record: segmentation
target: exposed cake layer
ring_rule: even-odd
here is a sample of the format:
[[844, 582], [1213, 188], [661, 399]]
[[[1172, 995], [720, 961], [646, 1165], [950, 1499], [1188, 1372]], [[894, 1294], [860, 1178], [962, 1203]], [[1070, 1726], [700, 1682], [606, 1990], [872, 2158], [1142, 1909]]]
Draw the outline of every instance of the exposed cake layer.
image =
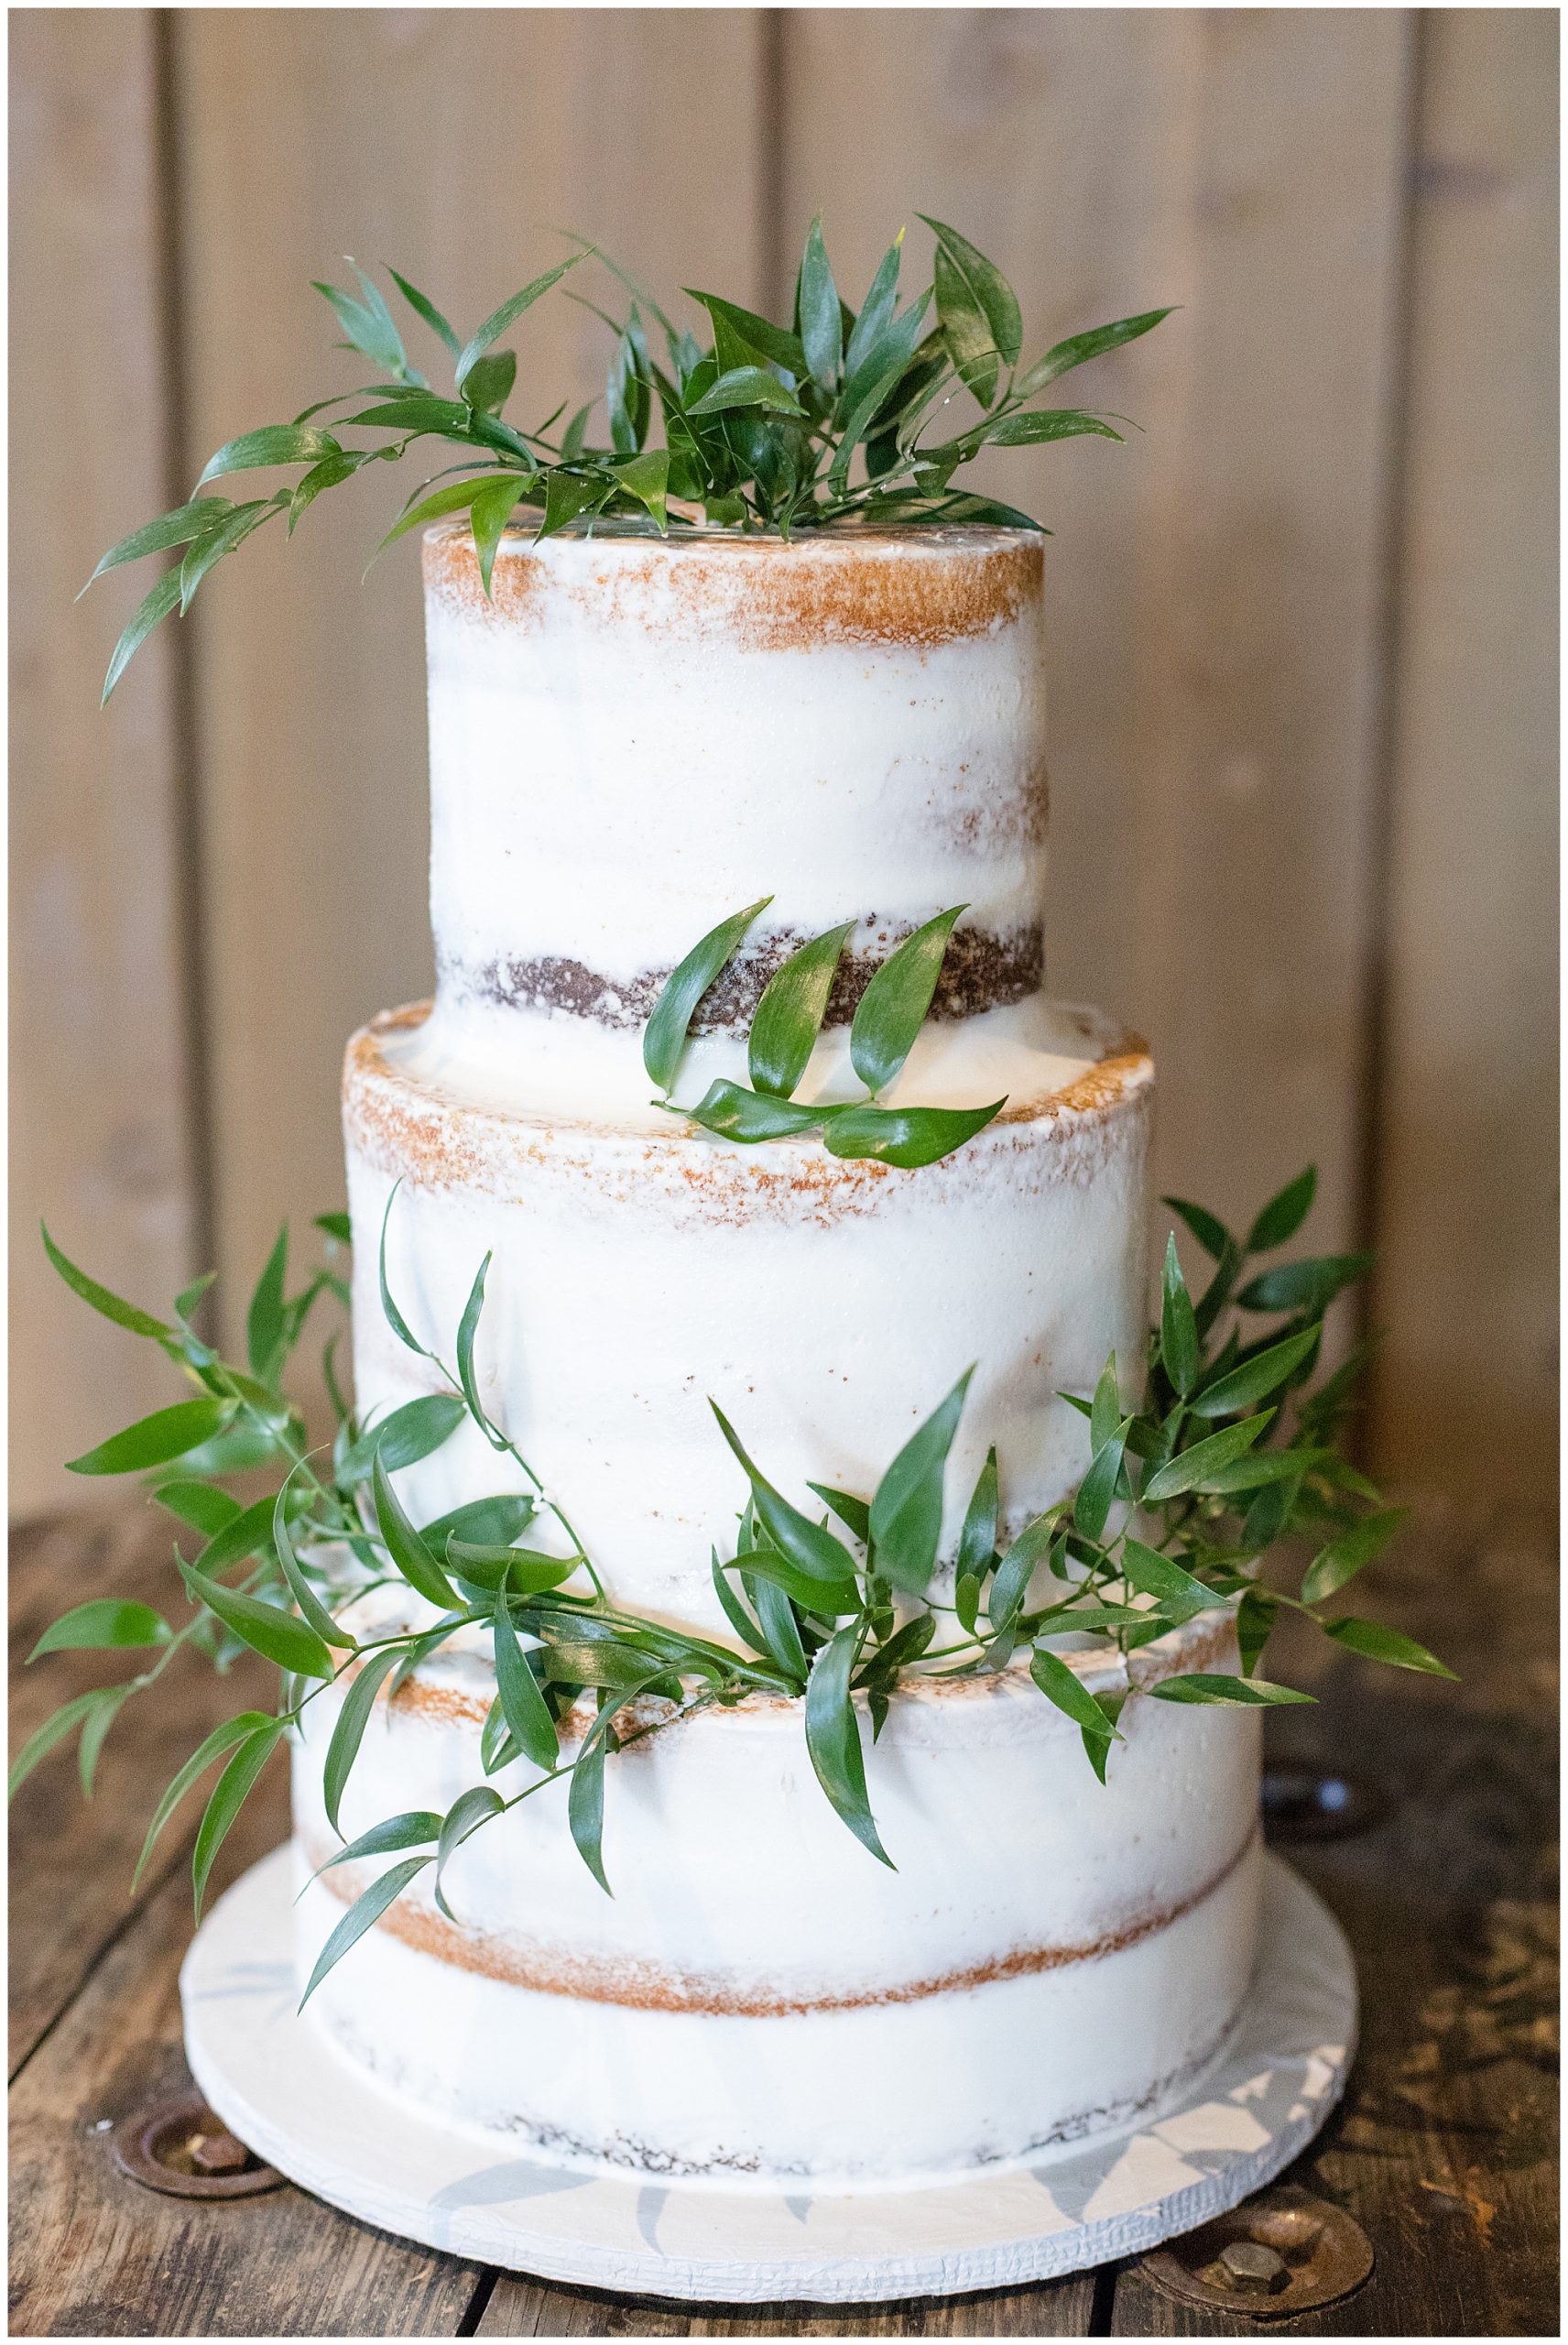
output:
[[[387, 1242], [391, 1289], [420, 1340], [452, 1364], [457, 1326], [481, 1259], [493, 1255], [474, 1362], [485, 1403], [567, 1509], [610, 1588], [626, 1601], [678, 1620], [724, 1629], [708, 1569], [712, 1543], [728, 1552], [746, 1486], [707, 1406], [717, 1400], [771, 1479], [802, 1500], [808, 1478], [868, 1495], [905, 1440], [967, 1367], [976, 1368], [951, 1472], [954, 1520], [993, 1441], [1013, 1525], [1070, 1490], [1088, 1464], [1085, 1425], [1057, 1393], [1090, 1391], [1114, 1347], [1131, 1392], [1141, 1370], [1145, 1163], [1153, 1070], [1142, 1050], [1086, 1011], [1057, 1012], [1054, 1050], [1000, 1041], [1019, 1079], [1005, 1115], [949, 1158], [916, 1172], [832, 1158], [815, 1139], [741, 1149], [657, 1111], [606, 1124], [495, 1103], [464, 1061], [433, 1062], [420, 1009], [384, 1017], [350, 1044], [343, 1111], [354, 1250], [355, 1383], [360, 1412], [370, 1418], [441, 1384], [436, 1369], [398, 1342], [379, 1307], [376, 1249], [389, 1194], [401, 1181]], [[397, 1478], [404, 1500], [420, 1522], [490, 1490], [525, 1487], [519, 1471], [465, 1423], [441, 1449]]]
[[[1151, 2113], [1219, 2048], [1250, 1975], [1256, 1927], [1258, 1740], [1255, 1715], [1128, 1700], [1105, 1787], [1093, 1777], [1076, 1730], [1017, 1667], [996, 1678], [906, 1685], [866, 1761], [870, 1795], [896, 1873], [875, 1862], [831, 1812], [811, 1772], [799, 1704], [763, 1698], [685, 1719], [632, 1744], [609, 1765], [604, 1852], [613, 1899], [593, 1883], [571, 1843], [561, 1787], [549, 1785], [463, 1845], [442, 1880], [456, 1925], [436, 1912], [425, 1875], [320, 1989], [311, 2008], [340, 2048], [393, 2089], [565, 2163], [610, 2163], [668, 2176], [791, 2177], [831, 2187], [1029, 2158], [1062, 2140]], [[441, 1808], [480, 1777], [479, 1728], [495, 1687], [482, 1655], [456, 1653], [429, 1663], [371, 1722], [342, 1813], [347, 1836], [406, 1809]], [[295, 1771], [297, 1841], [307, 1871], [337, 1847], [321, 1806], [320, 1772], [339, 1694], [314, 1702]], [[1134, 1683], [1236, 1663], [1228, 1620], [1211, 1613], [1133, 1658]], [[378, 1866], [330, 1872], [301, 1904], [301, 1968]], [[1115, 1659], [1072, 1658], [1096, 1689], [1126, 1682]], [[532, 1772], [521, 1761], [495, 1780], [505, 1795], [525, 1786]]]
[[775, 900], [702, 1015], [721, 1027], [744, 1023], [771, 970], [808, 935], [855, 920], [829, 1020], [842, 1023], [887, 945], [946, 906], [970, 904], [941, 982], [934, 1014], [961, 1018], [1040, 988], [1046, 812], [1040, 540], [1026, 532], [977, 529], [669, 541], [621, 534], [503, 539], [486, 602], [466, 524], [436, 526], [425, 539], [431, 778], [431, 908], [442, 1012], [485, 1026], [518, 1009], [553, 1010], [635, 1036], [673, 964], [720, 918], [766, 895]]

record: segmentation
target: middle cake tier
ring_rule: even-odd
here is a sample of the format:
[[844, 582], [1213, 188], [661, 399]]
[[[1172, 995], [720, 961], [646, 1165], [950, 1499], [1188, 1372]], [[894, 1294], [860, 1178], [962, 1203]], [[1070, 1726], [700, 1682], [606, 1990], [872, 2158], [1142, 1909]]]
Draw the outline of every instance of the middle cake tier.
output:
[[[812, 1481], [869, 1498], [887, 1464], [966, 1369], [975, 1369], [952, 1460], [942, 1554], [951, 1555], [966, 1495], [995, 1443], [1007, 1532], [1074, 1488], [1088, 1464], [1087, 1427], [1061, 1392], [1087, 1393], [1115, 1350], [1128, 1399], [1141, 1387], [1145, 1245], [1144, 1185], [1153, 1068], [1142, 1045], [1087, 1009], [1036, 1004], [1026, 1040], [1008, 1028], [995, 1042], [1012, 1068], [1002, 1116], [953, 1154], [915, 1172], [833, 1157], [812, 1138], [743, 1149], [656, 1111], [607, 1122], [507, 1100], [445, 1047], [425, 1005], [387, 1014], [353, 1039], [344, 1073], [344, 1128], [354, 1248], [354, 1356], [358, 1413], [372, 1424], [421, 1392], [451, 1389], [433, 1364], [402, 1344], [382, 1311], [376, 1263], [385, 1216], [389, 1288], [419, 1342], [452, 1368], [458, 1326], [481, 1260], [492, 1256], [474, 1364], [482, 1402], [568, 1512], [613, 1598], [659, 1618], [724, 1633], [709, 1552], [731, 1553], [746, 1485], [708, 1405], [717, 1402], [765, 1476], [801, 1504]], [[403, 1502], [419, 1524], [476, 1498], [527, 1487], [518, 1468], [469, 1423], [397, 1478]]]

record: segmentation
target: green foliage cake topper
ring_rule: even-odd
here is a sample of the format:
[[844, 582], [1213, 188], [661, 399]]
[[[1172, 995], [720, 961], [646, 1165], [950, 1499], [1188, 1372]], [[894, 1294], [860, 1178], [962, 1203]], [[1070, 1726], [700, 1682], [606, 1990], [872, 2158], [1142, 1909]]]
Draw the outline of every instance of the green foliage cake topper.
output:
[[879, 1106], [877, 1097], [901, 1073], [932, 1001], [953, 931], [966, 906], [951, 907], [912, 931], [873, 974], [855, 1011], [850, 1041], [851, 1064], [867, 1090], [865, 1101], [798, 1103], [793, 1098], [821, 1031], [844, 945], [856, 923], [849, 922], [800, 946], [771, 976], [757, 1004], [747, 1043], [751, 1089], [726, 1078], [714, 1079], [698, 1104], [681, 1109], [670, 1098], [694, 1013], [705, 994], [735, 957], [754, 921], [773, 900], [770, 896], [725, 919], [702, 937], [670, 974], [644, 1032], [645, 1069], [665, 1095], [652, 1104], [687, 1118], [720, 1138], [747, 1145], [821, 1130], [824, 1147], [840, 1159], [873, 1159], [904, 1169], [923, 1167], [954, 1151], [998, 1115], [1007, 1098], [968, 1108]]
[[[955, 229], [920, 214], [935, 238], [932, 282], [899, 307], [902, 229], [879, 265], [857, 313], [839, 295], [818, 218], [806, 239], [789, 328], [714, 294], [686, 289], [707, 322], [702, 338], [681, 327], [598, 247], [587, 242], [500, 305], [465, 342], [429, 298], [394, 268], [387, 272], [397, 293], [452, 358], [452, 390], [439, 393], [410, 362], [397, 322], [376, 280], [354, 262], [357, 293], [318, 280], [350, 351], [377, 369], [379, 380], [311, 402], [291, 420], [243, 432], [210, 457], [189, 500], [105, 551], [89, 581], [143, 556], [185, 550], [151, 588], [117, 641], [104, 682], [105, 700], [143, 640], [176, 608], [183, 615], [208, 572], [269, 521], [284, 516], [289, 536], [313, 500], [375, 463], [396, 462], [422, 442], [463, 445], [465, 458], [419, 482], [382, 545], [446, 514], [469, 514], [486, 594], [503, 531], [521, 507], [540, 537], [603, 518], [666, 533], [702, 526], [791, 535], [850, 521], [901, 528], [946, 521], [1041, 527], [1014, 507], [953, 488], [953, 476], [987, 446], [1018, 447], [1087, 434], [1122, 438], [1102, 414], [1033, 403], [1066, 373], [1144, 334], [1171, 312], [1157, 309], [1065, 338], [1020, 372], [1023, 333], [1018, 300], [1000, 271]], [[495, 345], [570, 271], [592, 260], [631, 299], [620, 318], [588, 301], [613, 334], [600, 429], [590, 438], [599, 401], [582, 406], [559, 431], [562, 407], [532, 426], [506, 420], [518, 375], [517, 353]], [[294, 485], [237, 503], [209, 487], [245, 471], [297, 469]], [[961, 394], [976, 412], [956, 431], [947, 410]], [[649, 444], [657, 407], [664, 444]]]
[[[1310, 1170], [1268, 1204], [1242, 1239], [1200, 1206], [1167, 1200], [1214, 1263], [1202, 1293], [1190, 1293], [1171, 1237], [1139, 1402], [1129, 1404], [1113, 1357], [1092, 1395], [1061, 1395], [1088, 1421], [1089, 1464], [1079, 1487], [1004, 1541], [1005, 1486], [994, 1447], [968, 1500], [950, 1564], [938, 1557], [949, 1461], [970, 1378], [960, 1377], [868, 1492], [780, 1490], [757, 1460], [768, 1432], [713, 1409], [746, 1491], [731, 1555], [711, 1552], [710, 1575], [735, 1645], [658, 1624], [615, 1602], [569, 1517], [482, 1401], [473, 1362], [491, 1258], [479, 1264], [449, 1361], [410, 1325], [391, 1290], [384, 1221], [378, 1278], [387, 1324], [442, 1385], [366, 1425], [340, 1393], [330, 1342], [322, 1364], [339, 1424], [329, 1451], [313, 1451], [282, 1377], [319, 1298], [348, 1299], [338, 1260], [350, 1234], [344, 1215], [320, 1217], [329, 1259], [294, 1296], [287, 1292], [287, 1234], [275, 1245], [249, 1305], [245, 1365], [223, 1360], [190, 1324], [206, 1281], [184, 1291], [165, 1320], [101, 1287], [44, 1236], [52, 1264], [83, 1302], [167, 1352], [191, 1395], [128, 1426], [72, 1464], [84, 1475], [141, 1474], [157, 1502], [203, 1543], [176, 1559], [191, 1613], [179, 1627], [147, 1605], [90, 1596], [47, 1630], [30, 1659], [65, 1649], [137, 1650], [146, 1659], [134, 1675], [66, 1702], [18, 1753], [11, 1789], [72, 1733], [87, 1792], [118, 1711], [189, 1649], [222, 1666], [248, 1647], [283, 1673], [274, 1710], [241, 1709], [194, 1750], [153, 1813], [142, 1865], [187, 1794], [222, 1761], [194, 1845], [198, 1909], [219, 1849], [267, 1762], [328, 1685], [346, 1689], [324, 1761], [324, 1802], [333, 1830], [374, 1704], [457, 1633], [478, 1631], [493, 1653], [497, 1693], [479, 1740], [482, 1776], [445, 1811], [395, 1815], [340, 1849], [328, 1864], [398, 1857], [351, 1906], [324, 1946], [306, 1993], [413, 1881], [432, 1865], [439, 1903], [449, 1858], [471, 1834], [550, 1785], [565, 1782], [568, 1829], [601, 1885], [607, 1761], [680, 1717], [759, 1693], [800, 1700], [807, 1748], [824, 1796], [869, 1853], [887, 1864], [867, 1790], [859, 1707], [877, 1733], [910, 1675], [979, 1676], [1024, 1661], [1038, 1692], [1078, 1727], [1090, 1765], [1105, 1781], [1127, 1699], [1247, 1707], [1310, 1699], [1258, 1674], [1279, 1610], [1301, 1614], [1348, 1651], [1405, 1669], [1452, 1674], [1412, 1639], [1338, 1608], [1344, 1587], [1380, 1553], [1402, 1520], [1336, 1445], [1361, 1355], [1313, 1385], [1328, 1309], [1369, 1267], [1363, 1254], [1248, 1265], [1292, 1238], [1313, 1199]], [[416, 1525], [390, 1478], [440, 1448], [466, 1419], [525, 1483]], [[1141, 1648], [1215, 1607], [1234, 1616], [1241, 1671], [1171, 1674], [1138, 1693], [1126, 1665]], [[384, 1587], [421, 1598], [436, 1617], [361, 1635], [343, 1616], [354, 1600]], [[1296, 1594], [1258, 1576], [1263, 1553], [1287, 1535], [1312, 1543]], [[1062, 1638], [1084, 1641], [1123, 1675], [1119, 1691], [1094, 1692], [1061, 1656]], [[277, 1487], [245, 1506], [223, 1483], [263, 1467]], [[504, 1792], [494, 1779], [517, 1761], [527, 1778]]]

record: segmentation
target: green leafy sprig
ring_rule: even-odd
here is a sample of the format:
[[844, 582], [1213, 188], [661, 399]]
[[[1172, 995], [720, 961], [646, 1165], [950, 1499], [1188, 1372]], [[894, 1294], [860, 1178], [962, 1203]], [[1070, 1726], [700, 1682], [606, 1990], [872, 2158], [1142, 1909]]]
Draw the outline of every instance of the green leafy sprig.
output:
[[[354, 261], [357, 293], [317, 280], [350, 352], [376, 370], [377, 380], [312, 401], [290, 420], [245, 431], [212, 453], [187, 502], [129, 534], [103, 555], [88, 583], [137, 558], [183, 550], [154, 584], [117, 640], [104, 682], [105, 701], [142, 642], [175, 609], [183, 616], [207, 573], [269, 522], [283, 518], [289, 537], [311, 503], [372, 464], [397, 462], [423, 442], [463, 447], [463, 458], [418, 483], [382, 545], [445, 515], [469, 515], [486, 595], [503, 532], [521, 511], [539, 538], [603, 519], [665, 533], [700, 528], [791, 535], [852, 521], [899, 528], [950, 520], [1040, 528], [1017, 508], [953, 488], [953, 476], [987, 446], [1021, 446], [1088, 434], [1120, 440], [1111, 422], [1086, 409], [1031, 405], [1061, 376], [1144, 334], [1171, 312], [1158, 309], [1064, 339], [1020, 373], [1023, 327], [1017, 298], [997, 268], [951, 226], [928, 219], [935, 242], [932, 283], [899, 308], [903, 230], [883, 257], [857, 314], [840, 297], [818, 218], [806, 239], [789, 328], [712, 293], [687, 289], [705, 324], [702, 338], [673, 323], [660, 306], [587, 239], [498, 307], [465, 342], [433, 302], [396, 268], [386, 271], [397, 294], [452, 361], [452, 392], [438, 392], [410, 362], [398, 324], [376, 280]], [[599, 429], [589, 438], [599, 400], [582, 406], [558, 431], [562, 407], [530, 427], [506, 420], [518, 376], [517, 352], [495, 345], [571, 269], [597, 262], [631, 299], [622, 318], [587, 301], [614, 335]], [[279, 468], [298, 473], [291, 485], [236, 503], [210, 485], [240, 474]], [[961, 429], [934, 440], [956, 398], [973, 412]]]
[[[614, 1602], [568, 1517], [482, 1402], [474, 1363], [490, 1258], [477, 1271], [449, 1364], [414, 1332], [391, 1291], [383, 1220], [378, 1282], [387, 1323], [445, 1385], [364, 1424], [342, 1400], [328, 1344], [323, 1368], [340, 1422], [329, 1453], [313, 1451], [280, 1380], [319, 1296], [347, 1297], [337, 1259], [349, 1239], [346, 1216], [321, 1216], [327, 1261], [291, 1296], [282, 1233], [249, 1303], [245, 1367], [223, 1361], [190, 1324], [206, 1280], [184, 1291], [165, 1320], [100, 1286], [44, 1237], [54, 1268], [93, 1309], [165, 1350], [191, 1392], [73, 1461], [82, 1473], [145, 1475], [152, 1498], [203, 1543], [176, 1558], [191, 1616], [179, 1627], [147, 1605], [91, 1596], [46, 1630], [31, 1659], [64, 1650], [137, 1651], [151, 1657], [132, 1677], [66, 1702], [27, 1743], [12, 1769], [13, 1791], [56, 1745], [75, 1733], [87, 1791], [119, 1710], [191, 1648], [222, 1669], [246, 1648], [278, 1666], [281, 1688], [273, 1710], [245, 1709], [212, 1730], [180, 1769], [151, 1817], [137, 1876], [186, 1794], [222, 1761], [196, 1836], [191, 1870], [198, 1911], [220, 1849], [264, 1770], [328, 1685], [343, 1688], [322, 1769], [326, 1811], [334, 1830], [374, 1704], [459, 1631], [480, 1631], [493, 1650], [497, 1691], [480, 1737], [483, 1776], [446, 1810], [387, 1817], [337, 1850], [327, 1866], [397, 1857], [353, 1903], [323, 1947], [306, 1994], [413, 1881], [432, 1866], [441, 1911], [447, 1863], [472, 1835], [551, 1783], [566, 1783], [567, 1828], [601, 1885], [606, 1773], [615, 1752], [685, 1715], [760, 1692], [800, 1701], [807, 1750], [824, 1796], [872, 1856], [887, 1864], [867, 1791], [860, 1708], [878, 1736], [898, 1691], [913, 1675], [978, 1676], [1025, 1662], [1037, 1690], [1077, 1726], [1094, 1774], [1105, 1781], [1127, 1700], [1250, 1707], [1308, 1700], [1258, 1669], [1279, 1611], [1294, 1610], [1346, 1650], [1396, 1666], [1450, 1676], [1443, 1663], [1404, 1634], [1338, 1609], [1343, 1589], [1381, 1553], [1403, 1519], [1336, 1446], [1361, 1355], [1312, 1387], [1328, 1308], [1368, 1267], [1359, 1254], [1253, 1264], [1293, 1238], [1313, 1198], [1310, 1170], [1272, 1198], [1242, 1239], [1200, 1206], [1166, 1200], [1214, 1263], [1202, 1294], [1191, 1294], [1171, 1238], [1140, 1401], [1127, 1400], [1114, 1356], [1092, 1395], [1062, 1394], [1088, 1422], [1090, 1461], [1079, 1487], [1006, 1539], [998, 1457], [989, 1450], [947, 1565], [941, 1558], [949, 1460], [971, 1378], [961, 1377], [865, 1496], [813, 1483], [810, 1509], [771, 1482], [716, 1401], [713, 1416], [747, 1486], [732, 1554], [711, 1554], [711, 1578], [735, 1644], [669, 1629]], [[439, 1448], [467, 1420], [527, 1482], [416, 1526], [389, 1478]], [[1233, 1615], [1240, 1673], [1181, 1673], [1138, 1688], [1131, 1656], [1201, 1613]], [[435, 1618], [362, 1637], [348, 1607], [387, 1586], [420, 1598]], [[1278, 1539], [1305, 1536], [1313, 1549], [1294, 1595], [1258, 1578], [1259, 1557]], [[1112, 1663], [1120, 1685], [1095, 1692], [1062, 1656], [1063, 1638]], [[223, 1480], [268, 1467], [276, 1489], [244, 1506]]]
[[694, 1015], [703, 997], [734, 958], [753, 922], [773, 900], [768, 897], [716, 924], [684, 957], [666, 982], [644, 1033], [644, 1067], [664, 1095], [652, 1103], [724, 1139], [747, 1145], [821, 1130], [826, 1150], [841, 1159], [872, 1159], [905, 1169], [928, 1165], [953, 1152], [985, 1127], [1006, 1105], [1006, 1097], [971, 1108], [880, 1106], [877, 1097], [900, 1074], [931, 1006], [954, 925], [966, 907], [952, 907], [911, 932], [874, 972], [855, 1009], [850, 1037], [851, 1064], [867, 1090], [865, 1099], [835, 1104], [794, 1100], [822, 1025], [843, 948], [855, 922], [847, 922], [801, 945], [773, 975], [761, 995], [749, 1031], [749, 1088], [725, 1077], [714, 1080], [696, 1106], [678, 1108], [670, 1098]]

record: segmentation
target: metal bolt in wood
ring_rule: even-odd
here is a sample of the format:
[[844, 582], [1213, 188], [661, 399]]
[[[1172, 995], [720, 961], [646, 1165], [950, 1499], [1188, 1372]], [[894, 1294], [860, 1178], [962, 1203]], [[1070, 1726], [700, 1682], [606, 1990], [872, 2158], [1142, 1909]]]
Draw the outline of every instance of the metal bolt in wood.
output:
[[199, 2093], [189, 2089], [133, 2110], [114, 2124], [109, 2139], [110, 2153], [124, 2174], [143, 2186], [167, 2195], [202, 2199], [231, 2198], [253, 2195], [278, 2187], [286, 2177], [258, 2159], [212, 2114]]
[[1365, 2232], [1344, 2210], [1294, 2185], [1281, 2185], [1143, 2259], [1137, 2270], [1164, 2293], [1189, 2303], [1263, 2321], [1282, 2320], [1345, 2296], [1363, 2284], [1373, 2269], [1373, 2251]]

